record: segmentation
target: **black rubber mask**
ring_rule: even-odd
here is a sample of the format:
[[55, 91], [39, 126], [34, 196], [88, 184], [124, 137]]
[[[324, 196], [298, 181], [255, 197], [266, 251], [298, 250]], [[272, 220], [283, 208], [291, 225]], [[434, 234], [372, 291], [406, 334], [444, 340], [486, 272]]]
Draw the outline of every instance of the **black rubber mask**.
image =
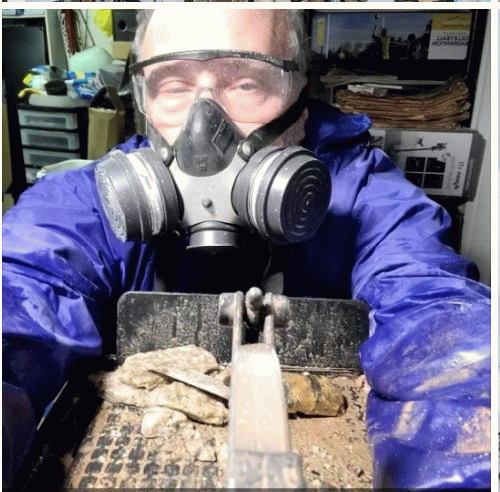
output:
[[192, 105], [183, 129], [173, 145], [175, 155], [180, 171], [192, 176], [210, 176], [221, 172], [230, 164], [234, 157], [239, 143], [243, 138], [233, 123], [230, 122], [223, 110], [218, 104], [209, 99], [199, 99]]
[[116, 235], [124, 242], [135, 237], [144, 240], [168, 230], [182, 228], [190, 238], [188, 248], [209, 251], [238, 247], [238, 239], [244, 228], [256, 232], [273, 244], [283, 245], [306, 240], [314, 234], [326, 215], [331, 193], [330, 174], [325, 165], [310, 151], [302, 147], [278, 147], [269, 145], [299, 118], [305, 108], [305, 97], [303, 93], [298, 101], [281, 116], [254, 131], [245, 139], [217, 103], [208, 99], [199, 99], [191, 107], [184, 125], [173, 146], [169, 146], [155, 129], [152, 134], [153, 149], [140, 149], [127, 155], [117, 150], [96, 166], [96, 181], [105, 212]]

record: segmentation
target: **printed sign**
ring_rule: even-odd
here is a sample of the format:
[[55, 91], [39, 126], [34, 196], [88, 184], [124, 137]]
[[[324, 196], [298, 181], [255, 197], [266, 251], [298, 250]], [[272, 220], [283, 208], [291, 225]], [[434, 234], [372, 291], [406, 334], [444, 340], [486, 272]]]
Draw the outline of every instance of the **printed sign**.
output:
[[466, 58], [470, 36], [472, 17], [472, 13], [441, 13], [433, 15], [431, 32], [428, 53], [428, 59], [441, 59], [462, 60]]

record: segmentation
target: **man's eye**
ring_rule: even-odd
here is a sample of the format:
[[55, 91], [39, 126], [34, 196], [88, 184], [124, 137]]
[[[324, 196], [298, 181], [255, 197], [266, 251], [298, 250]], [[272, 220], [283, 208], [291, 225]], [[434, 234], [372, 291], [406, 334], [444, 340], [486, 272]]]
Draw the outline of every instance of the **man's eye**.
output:
[[254, 84], [248, 83], [244, 83], [246, 84], [240, 84], [239, 87], [240, 90], [249, 91], [258, 89], [256, 88], [258, 87]]
[[177, 80], [175, 81], [167, 81], [162, 83], [158, 91], [162, 94], [180, 94], [192, 91], [192, 85], [186, 82]]
[[243, 79], [245, 80], [240, 80], [235, 82], [231, 85], [230, 90], [239, 90], [248, 92], [249, 91], [257, 91], [261, 89], [260, 85], [257, 81], [250, 79]]

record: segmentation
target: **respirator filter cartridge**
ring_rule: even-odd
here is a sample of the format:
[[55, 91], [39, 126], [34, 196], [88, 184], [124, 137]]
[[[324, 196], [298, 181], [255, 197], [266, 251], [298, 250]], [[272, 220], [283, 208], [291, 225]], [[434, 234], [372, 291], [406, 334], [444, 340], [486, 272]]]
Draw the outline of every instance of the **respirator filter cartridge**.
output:
[[274, 244], [284, 244], [305, 241], [313, 236], [325, 218], [331, 195], [331, 180], [327, 168], [313, 153], [302, 147], [295, 146], [287, 148], [273, 147], [266, 147], [254, 154], [237, 178], [233, 189], [232, 198], [234, 209], [265, 238]]
[[175, 186], [170, 172], [156, 152], [147, 147], [133, 153], [126, 154], [118, 150], [111, 152], [105, 160], [96, 165], [95, 174], [98, 193], [106, 215], [112, 229], [116, 236], [124, 242], [131, 239], [147, 240], [153, 236], [163, 233], [167, 229], [175, 227], [182, 213]]

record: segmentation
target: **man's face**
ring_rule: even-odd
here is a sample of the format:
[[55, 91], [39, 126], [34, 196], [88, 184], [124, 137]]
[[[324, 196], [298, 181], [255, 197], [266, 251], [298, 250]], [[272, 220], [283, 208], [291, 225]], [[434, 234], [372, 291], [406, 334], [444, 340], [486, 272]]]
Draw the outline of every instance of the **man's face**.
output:
[[[155, 11], [147, 28], [142, 46], [142, 60], [159, 55], [184, 51], [216, 49], [250, 51], [281, 58], [290, 58], [288, 51], [288, 23], [286, 10], [227, 10], [211, 9], [194, 14], [186, 9], [178, 9], [173, 16], [167, 16], [163, 10]], [[154, 88], [148, 87], [146, 101], [146, 110], [148, 119], [170, 145], [174, 143], [182, 128], [190, 107], [184, 107], [176, 112], [174, 117], [167, 117], [164, 104], [160, 106], [160, 98], [151, 95]], [[297, 99], [298, 93], [295, 89], [292, 95], [284, 99], [273, 95], [266, 100], [264, 111], [250, 121], [233, 121], [244, 136], [283, 113]], [[196, 96], [212, 98], [213, 94], [211, 88], [218, 84], [212, 71], [208, 68], [212, 65], [199, 61], [190, 77], [196, 80], [196, 86], [203, 88]], [[306, 111], [300, 121], [291, 127], [277, 143], [294, 144], [303, 138], [303, 125], [307, 116]], [[164, 68], [162, 73], [155, 64], [144, 68], [145, 79], [158, 85], [158, 73], [162, 74], [175, 71], [170, 68]], [[173, 84], [173, 91], [182, 92], [182, 88]]]

